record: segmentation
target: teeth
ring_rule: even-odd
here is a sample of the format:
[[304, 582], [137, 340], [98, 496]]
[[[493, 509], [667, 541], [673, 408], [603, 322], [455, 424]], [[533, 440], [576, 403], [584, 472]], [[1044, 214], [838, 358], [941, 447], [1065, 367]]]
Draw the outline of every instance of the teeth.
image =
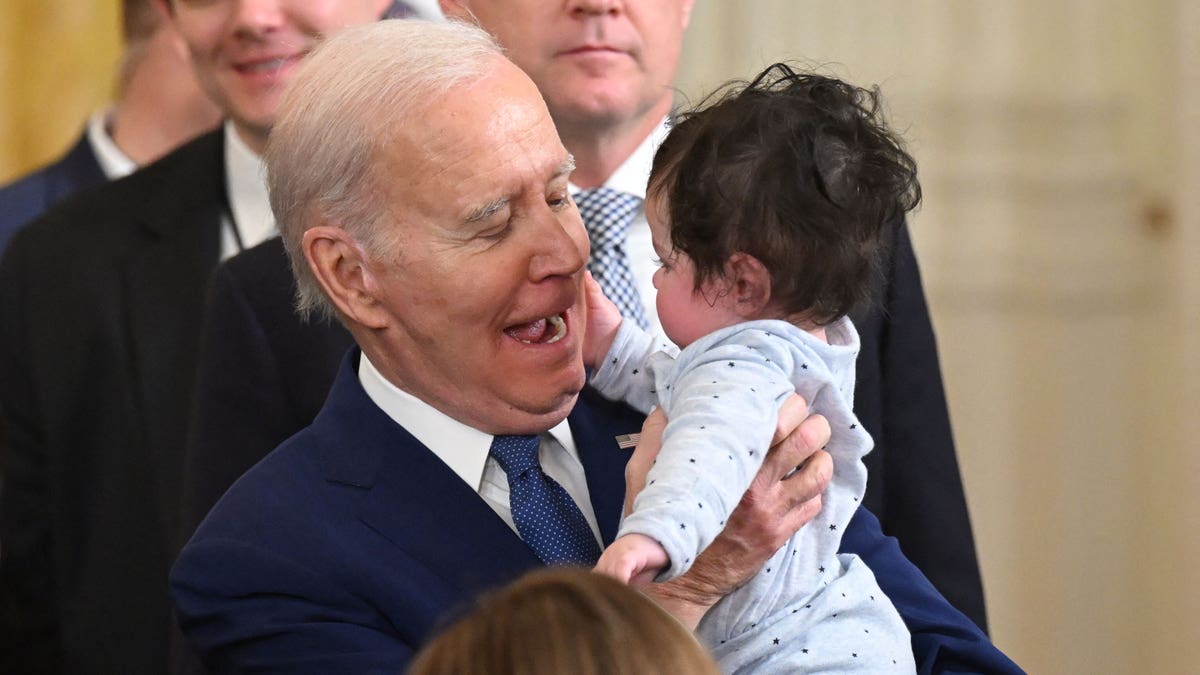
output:
[[565, 322], [561, 316], [562, 315], [555, 315], [547, 319], [551, 327], [553, 327], [555, 331], [555, 335], [544, 342], [547, 344], [553, 343], [562, 339], [566, 334], [566, 329]]
[[[525, 344], [550, 344], [561, 340], [567, 333], [565, 321], [561, 315], [555, 315], [526, 324], [525, 329], [509, 332], [510, 336]], [[531, 336], [536, 335], [536, 339], [529, 339], [519, 336], [522, 334]], [[553, 335], [548, 336], [553, 331]]]
[[250, 71], [255, 72], [274, 70], [281, 68], [287, 60], [286, 58], [279, 58], [257, 63], [247, 66], [246, 69]]

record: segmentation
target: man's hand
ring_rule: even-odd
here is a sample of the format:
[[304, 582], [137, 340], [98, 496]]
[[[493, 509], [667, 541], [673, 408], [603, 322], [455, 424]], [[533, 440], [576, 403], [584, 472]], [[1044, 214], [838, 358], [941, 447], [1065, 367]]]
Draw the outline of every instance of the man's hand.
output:
[[[821, 496], [832, 475], [832, 457], [822, 449], [831, 437], [828, 422], [819, 415], [807, 416], [807, 404], [794, 394], [781, 408], [774, 440], [762, 466], [738, 505], [731, 514], [723, 531], [698, 557], [687, 573], [672, 581], [648, 585], [644, 591], [685, 625], [694, 629], [706, 611], [719, 600], [749, 580], [777, 550], [821, 510]], [[661, 445], [661, 434], [667, 420], [659, 409], [645, 421], [640, 442], [626, 469], [626, 512], [645, 481], [645, 476]]]
[[584, 340], [583, 358], [586, 365], [597, 368], [606, 355], [614, 340], [623, 319], [618, 308], [605, 294], [589, 272], [584, 271], [584, 287], [587, 309], [587, 322]]

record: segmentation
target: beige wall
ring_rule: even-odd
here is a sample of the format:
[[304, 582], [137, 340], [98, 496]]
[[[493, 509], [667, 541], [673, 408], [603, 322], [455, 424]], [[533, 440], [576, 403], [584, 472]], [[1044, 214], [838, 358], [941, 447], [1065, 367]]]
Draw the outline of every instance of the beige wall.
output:
[[728, 77], [750, 75], [771, 61], [801, 57], [863, 84], [880, 83], [921, 167], [926, 202], [911, 221], [940, 344], [961, 462], [977, 535], [995, 641], [1032, 673], [1192, 673], [1200, 653], [1200, 620], [1193, 609], [1200, 596], [1192, 565], [1200, 551], [1200, 448], [1196, 410], [1200, 399], [1200, 355], [1194, 354], [1200, 327], [1200, 198], [1200, 48], [1200, 10], [1185, 0], [1008, 0], [999, 4], [958, 0], [711, 0], [699, 2], [679, 87], [692, 97]]
[[80, 132], [87, 115], [108, 100], [113, 80], [112, 76], [120, 49], [119, 2], [111, 0], [5, 0], [0, 3], [0, 182], [4, 182], [55, 157], [66, 149]]

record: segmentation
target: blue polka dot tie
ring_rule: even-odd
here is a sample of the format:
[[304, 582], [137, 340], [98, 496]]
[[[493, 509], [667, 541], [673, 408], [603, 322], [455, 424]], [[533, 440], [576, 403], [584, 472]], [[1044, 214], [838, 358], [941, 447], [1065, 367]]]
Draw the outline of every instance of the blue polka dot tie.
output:
[[644, 330], [649, 326], [644, 308], [629, 264], [625, 246], [626, 235], [641, 203], [638, 197], [609, 188], [602, 187], [579, 191], [574, 198], [588, 233], [591, 244], [591, 256], [588, 267], [603, 291], [617, 306], [623, 316], [634, 321]]
[[565, 489], [542, 471], [538, 458], [539, 437], [535, 435], [499, 435], [494, 437], [490, 451], [508, 476], [512, 516], [521, 537], [545, 564], [593, 566], [599, 558], [600, 550], [592, 531], [581, 511]]

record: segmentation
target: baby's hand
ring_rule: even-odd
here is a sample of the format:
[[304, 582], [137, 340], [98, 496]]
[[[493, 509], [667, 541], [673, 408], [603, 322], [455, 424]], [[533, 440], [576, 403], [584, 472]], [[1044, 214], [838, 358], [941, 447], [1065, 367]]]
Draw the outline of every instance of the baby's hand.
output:
[[599, 285], [589, 272], [585, 272], [584, 286], [587, 309], [587, 321], [583, 355], [585, 364], [594, 368], [599, 366], [611, 346], [623, 319], [617, 306], [605, 296]]
[[630, 534], [618, 538], [602, 554], [594, 571], [613, 577], [622, 582], [637, 587], [649, 584], [669, 562], [666, 552], [661, 545], [652, 538], [639, 534]]

